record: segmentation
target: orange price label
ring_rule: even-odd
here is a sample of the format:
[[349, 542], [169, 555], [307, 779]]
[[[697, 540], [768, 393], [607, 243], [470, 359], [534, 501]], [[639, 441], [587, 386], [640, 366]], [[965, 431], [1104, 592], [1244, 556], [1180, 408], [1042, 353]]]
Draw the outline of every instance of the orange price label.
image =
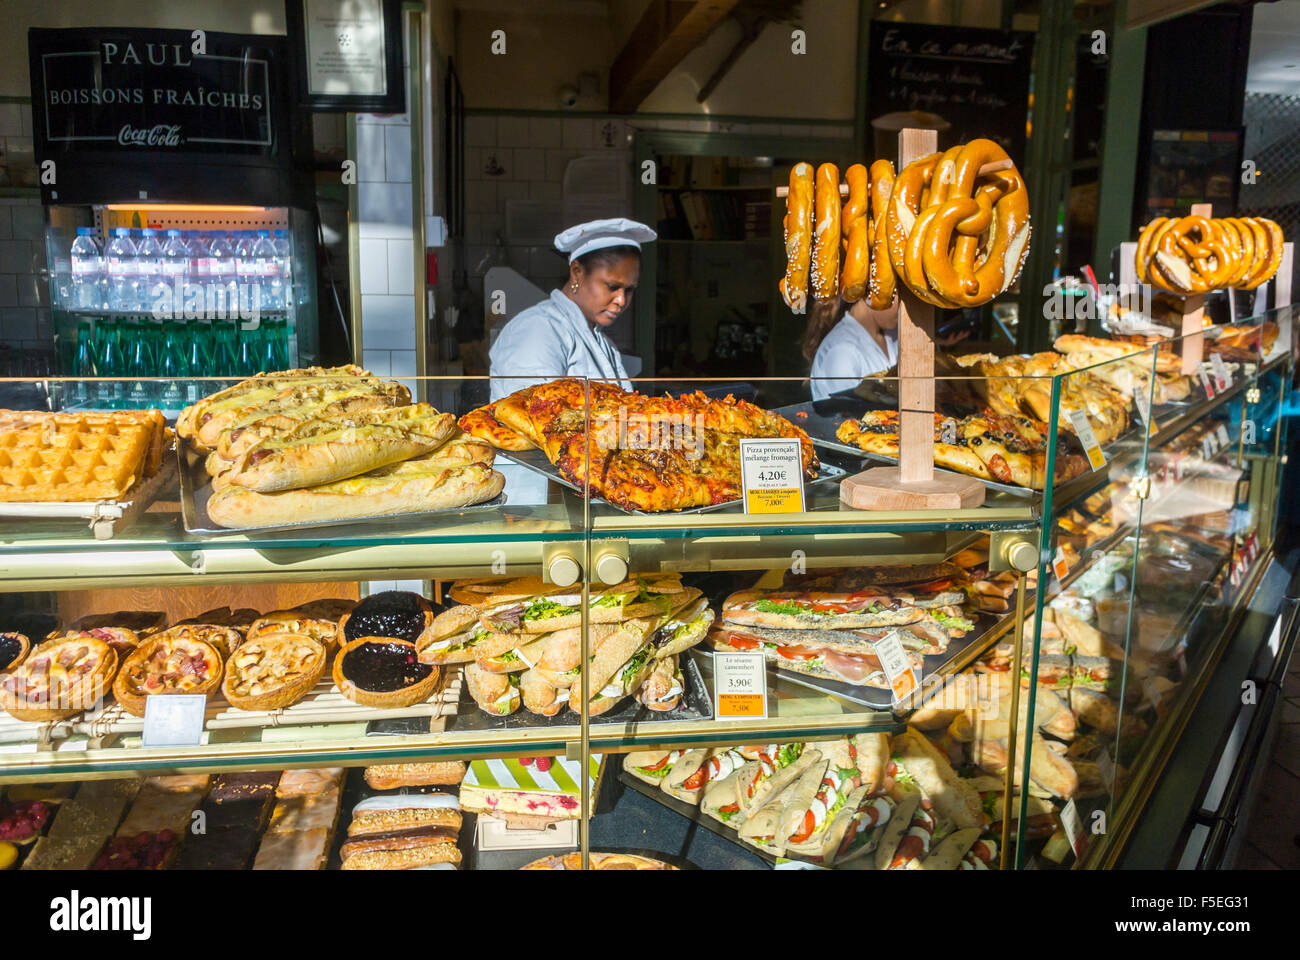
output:
[[1058, 580], [1063, 582], [1069, 571], [1069, 564], [1062, 547], [1058, 547], [1053, 560], [1052, 568]]
[[891, 631], [873, 643], [876, 654], [892, 690], [895, 702], [901, 702], [913, 693], [918, 688], [918, 680], [897, 631]]

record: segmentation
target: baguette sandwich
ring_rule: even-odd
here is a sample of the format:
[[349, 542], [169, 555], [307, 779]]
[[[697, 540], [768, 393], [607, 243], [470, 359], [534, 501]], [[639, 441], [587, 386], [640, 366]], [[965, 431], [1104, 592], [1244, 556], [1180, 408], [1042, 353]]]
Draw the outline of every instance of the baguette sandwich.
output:
[[[763, 653], [767, 661], [794, 672], [855, 685], [889, 689], [889, 683], [875, 650], [874, 642], [892, 631], [885, 629], [852, 631], [827, 629], [815, 631], [736, 626], [725, 623], [709, 631], [708, 639], [713, 649], [725, 651], [757, 651]], [[918, 670], [924, 665], [924, 654], [908, 650], [909, 663]]]
[[723, 620], [728, 623], [758, 627], [794, 630], [845, 630], [899, 626], [914, 623], [924, 618], [923, 610], [874, 589], [863, 590], [857, 593], [785, 590], [775, 591], [752, 589], [735, 592], [725, 600], [723, 606]]

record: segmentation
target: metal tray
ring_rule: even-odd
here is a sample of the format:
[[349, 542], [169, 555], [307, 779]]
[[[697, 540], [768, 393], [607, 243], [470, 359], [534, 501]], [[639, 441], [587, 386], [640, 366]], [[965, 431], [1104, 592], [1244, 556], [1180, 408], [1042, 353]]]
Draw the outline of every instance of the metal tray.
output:
[[[893, 712], [894, 708], [891, 690], [850, 684], [787, 670], [777, 662], [768, 662], [768, 676], [778, 680], [820, 692], [876, 711]], [[975, 613], [973, 619], [977, 627], [964, 637], [953, 640], [942, 654], [923, 656], [920, 681], [922, 685], [951, 662], [961, 657], [968, 648], [980, 644], [999, 619], [984, 613]], [[697, 657], [712, 659], [712, 650], [697, 648], [691, 652]], [[774, 690], [769, 683], [769, 697]]]
[[[542, 475], [568, 489], [580, 494], [581, 486], [563, 477], [540, 449], [535, 448], [525, 451], [500, 451], [499, 453], [527, 468]], [[742, 505], [742, 500], [738, 499], [701, 507], [672, 511], [660, 511], [656, 512], [626, 509], [610, 503], [602, 498], [593, 496], [591, 503], [604, 504], [627, 514], [649, 516], [679, 515], [708, 513]], [[818, 484], [839, 480], [848, 474], [848, 470], [829, 464], [822, 463], [817, 478], [803, 481], [805, 489]]]
[[[806, 430], [815, 446], [858, 458], [864, 466], [869, 463], [897, 464], [897, 459], [878, 455], [839, 441], [835, 436], [839, 424], [846, 418], [859, 417], [868, 410], [878, 408], [856, 398], [834, 397], [818, 402], [807, 401], [778, 408], [774, 411]], [[1105, 482], [1108, 478], [1107, 466], [1096, 470], [1091, 470], [1069, 480], [1058, 483], [1054, 489], [1054, 498], [1059, 499], [1064, 494], [1072, 497], [1075, 492], [1092, 484]], [[1023, 499], [1042, 499], [1043, 491], [990, 480], [980, 479], [987, 489]], [[955, 476], [969, 476], [936, 465], [935, 472]], [[1131, 435], [1141, 436], [1132, 426], [1123, 436], [1115, 439], [1111, 445]]]
[[[679, 663], [683, 676], [684, 694], [675, 710], [662, 712], [650, 711], [630, 696], [606, 713], [589, 718], [592, 725], [688, 720], [708, 720], [713, 718], [711, 698], [696, 663], [690, 657], [680, 657]], [[462, 684], [461, 702], [455, 716], [448, 718], [447, 727], [448, 731], [485, 730], [505, 730], [527, 728], [569, 727], [579, 723], [578, 715], [566, 707], [552, 717], [537, 715], [522, 707], [514, 713], [505, 717], [491, 715], [480, 709], [469, 694], [467, 685]]]
[[336, 528], [359, 524], [372, 525], [410, 525], [428, 520], [458, 516], [466, 513], [499, 507], [507, 501], [504, 491], [492, 500], [471, 506], [389, 515], [376, 515], [324, 521], [301, 521], [292, 523], [257, 527], [227, 528], [218, 526], [211, 521], [205, 505], [212, 494], [211, 481], [203, 466], [203, 458], [192, 449], [186, 440], [178, 440], [177, 449], [181, 510], [184, 527], [187, 533], [200, 536], [227, 536], [235, 534], [265, 535], [283, 533], [301, 533], [320, 528]]

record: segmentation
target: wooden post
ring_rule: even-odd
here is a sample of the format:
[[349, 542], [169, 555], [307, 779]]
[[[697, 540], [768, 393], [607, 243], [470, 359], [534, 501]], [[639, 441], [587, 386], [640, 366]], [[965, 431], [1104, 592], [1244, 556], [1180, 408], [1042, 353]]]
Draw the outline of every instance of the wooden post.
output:
[[[1182, 363], [1181, 371], [1183, 375], [1196, 376], [1204, 355], [1204, 294], [1192, 294], [1184, 299], [1181, 332], [1183, 338], [1181, 347]], [[1212, 203], [1192, 204], [1191, 216], [1213, 217]]]
[[[948, 474], [934, 476], [934, 308], [918, 299], [901, 281], [897, 284], [900, 300], [898, 320], [899, 342], [899, 466], [868, 469], [841, 482], [841, 502], [856, 509], [887, 510], [926, 509], [960, 509], [982, 505], [986, 491], [983, 483], [974, 478]], [[937, 152], [937, 131], [906, 128], [899, 133], [898, 171], [914, 160]]]
[[[899, 343], [900, 479], [905, 483], [927, 483], [933, 479], [934, 348], [934, 307], [921, 301], [902, 284], [898, 283], [900, 302], [898, 318]], [[902, 170], [913, 161], [937, 151], [937, 131], [906, 128], [900, 132], [898, 170]]]

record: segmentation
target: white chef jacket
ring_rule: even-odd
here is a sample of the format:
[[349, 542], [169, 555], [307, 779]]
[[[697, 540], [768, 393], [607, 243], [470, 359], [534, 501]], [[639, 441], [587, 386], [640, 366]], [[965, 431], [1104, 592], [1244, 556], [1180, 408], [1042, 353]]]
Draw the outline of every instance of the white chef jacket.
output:
[[549, 298], [522, 311], [504, 325], [490, 351], [491, 398], [493, 402], [519, 389], [562, 376], [573, 376], [617, 380], [625, 390], [632, 387], [616, 347], [602, 331], [592, 328], [575, 302], [559, 289], [552, 291]]
[[846, 313], [824, 338], [815, 355], [810, 374], [813, 401], [825, 399], [832, 394], [855, 388], [867, 376], [890, 369], [898, 362], [898, 330], [882, 331], [886, 349], [882, 351], [876, 341], [854, 317]]

